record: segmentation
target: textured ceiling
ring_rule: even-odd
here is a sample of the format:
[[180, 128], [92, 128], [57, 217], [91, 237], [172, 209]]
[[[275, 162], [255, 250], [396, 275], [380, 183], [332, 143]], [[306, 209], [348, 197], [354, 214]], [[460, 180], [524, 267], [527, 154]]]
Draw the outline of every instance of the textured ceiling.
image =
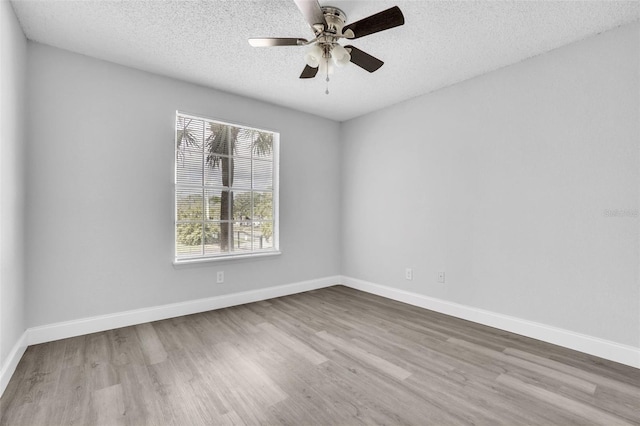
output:
[[405, 15], [405, 25], [355, 40], [350, 43], [386, 62], [381, 69], [371, 74], [351, 64], [336, 71], [330, 82], [330, 95], [325, 95], [325, 79], [301, 80], [297, 78], [304, 67], [305, 47], [252, 48], [246, 40], [251, 37], [293, 37], [312, 38], [312, 33], [293, 1], [196, 0], [182, 1], [52, 1], [12, 0], [13, 6], [27, 37], [31, 40], [132, 67], [259, 99], [341, 121], [471, 78], [638, 19], [640, 15], [640, 3], [636, 1], [387, 1], [321, 0], [319, 4], [337, 6], [347, 14], [350, 23], [397, 4]]

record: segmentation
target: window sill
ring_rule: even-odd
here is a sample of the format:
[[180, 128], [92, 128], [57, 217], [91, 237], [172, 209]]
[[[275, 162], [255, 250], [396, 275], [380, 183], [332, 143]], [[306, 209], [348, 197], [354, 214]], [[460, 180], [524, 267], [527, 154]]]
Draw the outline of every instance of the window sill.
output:
[[190, 265], [200, 264], [214, 262], [228, 261], [244, 259], [244, 260], [257, 259], [265, 257], [276, 256], [280, 255], [282, 251], [270, 251], [268, 252], [262, 252], [247, 254], [228, 255], [224, 256], [205, 258], [201, 258], [178, 260], [173, 260], [173, 266], [176, 268], [186, 267]]

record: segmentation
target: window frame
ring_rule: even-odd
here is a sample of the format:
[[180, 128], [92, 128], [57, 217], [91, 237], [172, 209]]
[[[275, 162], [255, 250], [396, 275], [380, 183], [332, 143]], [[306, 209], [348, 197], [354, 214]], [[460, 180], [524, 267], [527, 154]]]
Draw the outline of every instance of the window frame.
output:
[[[208, 117], [176, 110], [174, 117], [173, 131], [174, 135], [174, 153], [173, 160], [174, 166], [173, 189], [174, 216], [173, 225], [174, 242], [173, 247], [173, 262], [174, 266], [239, 259], [249, 259], [280, 255], [279, 226], [279, 155], [280, 135], [278, 131], [251, 126]], [[178, 190], [189, 186], [178, 184], [177, 132], [177, 124], [179, 117], [202, 121], [206, 124], [210, 122], [223, 125], [261, 132], [266, 132], [273, 135], [272, 150], [272, 190], [270, 191], [272, 195], [273, 220], [273, 245], [271, 249], [267, 249], [236, 252], [232, 250], [224, 253], [191, 255], [179, 257], [178, 252]], [[254, 188], [254, 178], [252, 172], [250, 192], [270, 192], [259, 188]], [[201, 186], [203, 192], [214, 187], [205, 185], [204, 179]], [[228, 158], [246, 158], [231, 153]], [[202, 219], [203, 227], [207, 222], [203, 210]], [[234, 194], [233, 185], [225, 189]], [[229, 223], [235, 222], [234, 217], [229, 217]], [[237, 191], [246, 192], [247, 188], [235, 190]], [[233, 234], [230, 238], [233, 246]], [[215, 188], [222, 190], [222, 186]], [[204, 168], [201, 174], [204, 175]], [[253, 155], [251, 158], [253, 163]]]

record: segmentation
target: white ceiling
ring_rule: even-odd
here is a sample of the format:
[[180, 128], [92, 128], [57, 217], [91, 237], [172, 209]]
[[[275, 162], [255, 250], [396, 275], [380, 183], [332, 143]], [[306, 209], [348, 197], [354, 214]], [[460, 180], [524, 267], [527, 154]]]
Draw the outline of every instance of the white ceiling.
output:
[[337, 6], [347, 14], [349, 23], [398, 4], [405, 15], [405, 25], [349, 42], [386, 62], [381, 69], [371, 74], [352, 64], [336, 71], [330, 82], [330, 95], [325, 95], [325, 80], [319, 76], [310, 81], [297, 78], [304, 67], [305, 47], [252, 48], [246, 41], [251, 37], [291, 37], [312, 38], [311, 31], [292, 0], [247, 1], [243, 0], [135, 1], [52, 1], [12, 0], [14, 8], [27, 37], [32, 40], [105, 60], [289, 107], [341, 121], [480, 75], [640, 18], [640, 3], [636, 1], [428, 1], [386, 0], [366, 1], [320, 0], [320, 4]]

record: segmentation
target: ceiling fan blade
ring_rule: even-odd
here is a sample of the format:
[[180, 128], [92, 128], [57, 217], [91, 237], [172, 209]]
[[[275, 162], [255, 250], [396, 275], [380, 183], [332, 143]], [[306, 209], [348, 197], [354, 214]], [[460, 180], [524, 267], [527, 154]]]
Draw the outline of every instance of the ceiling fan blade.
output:
[[314, 68], [307, 65], [306, 65], [303, 71], [300, 76], [301, 79], [314, 78], [316, 75], [318, 71], [318, 67]]
[[371, 73], [379, 69], [384, 63], [384, 62], [365, 52], [351, 45], [347, 45], [344, 49], [350, 49], [351, 62], [360, 67]]
[[347, 25], [343, 28], [342, 32], [348, 39], [354, 39], [392, 28], [399, 26], [404, 24], [404, 17], [398, 5], [391, 8], [370, 16], [368, 17]]
[[304, 45], [308, 42], [306, 39], [296, 38], [250, 38], [248, 41], [251, 46], [256, 47], [261, 47], [284, 46], [293, 46]]
[[317, 0], [294, 0], [297, 6], [303, 15], [305, 19], [314, 31], [315, 33], [314, 24], [322, 24], [326, 29], [327, 25], [322, 10]]

